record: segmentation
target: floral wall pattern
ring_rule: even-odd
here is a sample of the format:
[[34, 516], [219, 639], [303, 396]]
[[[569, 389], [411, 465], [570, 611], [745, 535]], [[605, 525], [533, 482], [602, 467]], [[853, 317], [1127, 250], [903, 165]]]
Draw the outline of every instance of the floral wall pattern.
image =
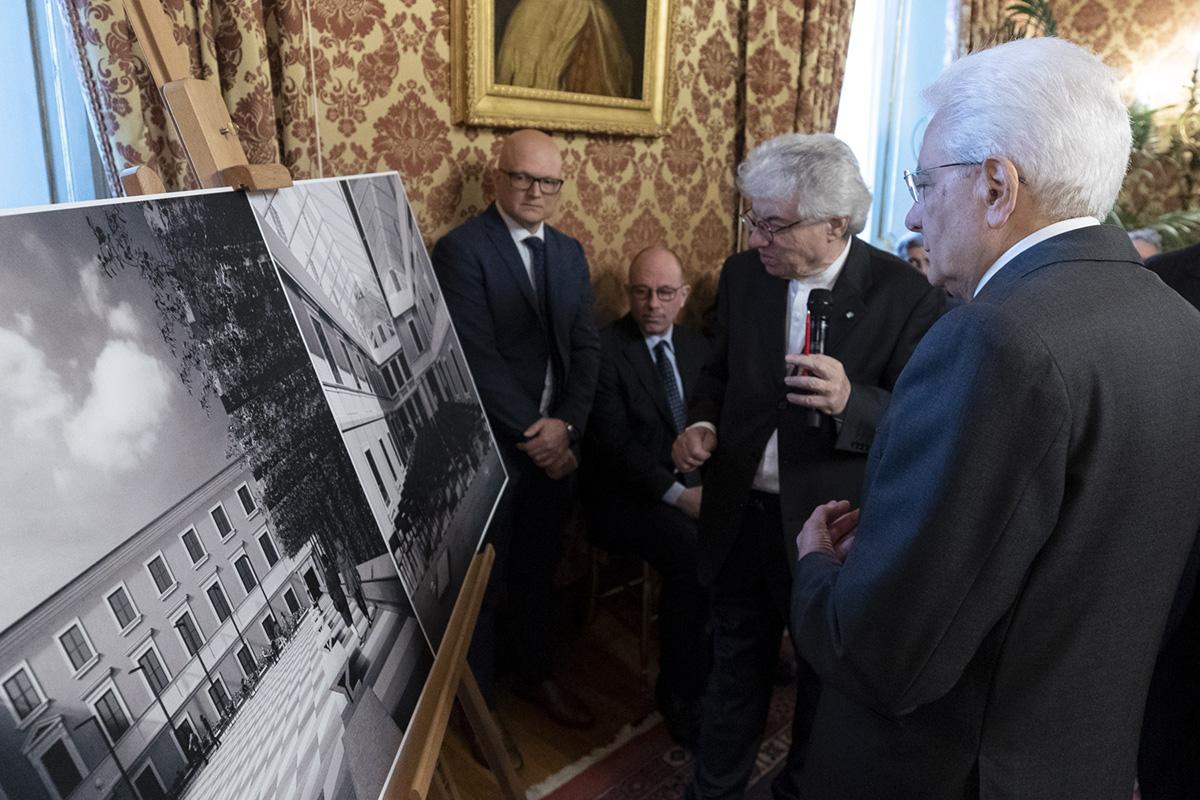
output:
[[[164, 0], [179, 42], [188, 45], [195, 75], [218, 80], [251, 162], [281, 160], [296, 178], [349, 175], [391, 169], [400, 171], [429, 242], [485, 207], [491, 198], [488, 164], [496, 156], [503, 131], [455, 126], [450, 116], [450, 13], [445, 0]], [[720, 264], [736, 245], [734, 168], [746, 145], [788, 130], [832, 130], [852, 4], [828, 0], [677, 0], [671, 49], [672, 122], [667, 136], [651, 139], [558, 133], [567, 183], [555, 224], [582, 240], [589, 255], [601, 320], [623, 311], [624, 270], [632, 254], [649, 243], [664, 242], [678, 251], [696, 288], [688, 311], [695, 316], [711, 301]], [[145, 69], [118, 0], [62, 0], [81, 54], [80, 65], [111, 179], [124, 167], [145, 163], [158, 170], [171, 190], [192, 185], [182, 150]]]

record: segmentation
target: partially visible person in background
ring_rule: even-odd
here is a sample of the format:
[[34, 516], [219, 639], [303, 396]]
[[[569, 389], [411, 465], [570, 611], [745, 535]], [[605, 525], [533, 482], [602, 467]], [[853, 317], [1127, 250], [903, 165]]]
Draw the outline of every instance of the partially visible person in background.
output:
[[1163, 252], [1161, 235], [1155, 230], [1150, 228], [1143, 228], [1129, 231], [1128, 235], [1136, 250], [1144, 261]]
[[929, 260], [923, 237], [920, 233], [910, 233], [901, 239], [897, 244], [895, 250], [895, 255], [907, 262], [923, 274], [928, 274]]

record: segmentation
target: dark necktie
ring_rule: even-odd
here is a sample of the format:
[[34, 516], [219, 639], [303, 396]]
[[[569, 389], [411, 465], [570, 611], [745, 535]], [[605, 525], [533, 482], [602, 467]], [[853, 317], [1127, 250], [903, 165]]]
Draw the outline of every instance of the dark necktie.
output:
[[556, 400], [561, 394], [562, 388], [563, 370], [556, 343], [553, 321], [550, 312], [550, 294], [547, 279], [547, 268], [545, 254], [545, 243], [540, 237], [528, 236], [521, 241], [529, 249], [532, 277], [531, 281], [537, 301], [538, 310], [546, 340], [551, 368], [553, 392], [552, 407], [557, 404]]
[[666, 340], [660, 340], [654, 347], [655, 359], [659, 375], [663, 385], [674, 424], [674, 433], [679, 434], [686, 425], [686, 411], [673, 368], [667, 355], [669, 345]]

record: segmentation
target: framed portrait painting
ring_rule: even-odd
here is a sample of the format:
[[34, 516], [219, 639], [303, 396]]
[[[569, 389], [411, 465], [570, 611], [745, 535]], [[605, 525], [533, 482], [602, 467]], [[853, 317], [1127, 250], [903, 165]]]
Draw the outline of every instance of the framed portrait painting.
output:
[[671, 0], [452, 0], [452, 43], [453, 105], [456, 123], [502, 127], [534, 126], [539, 128], [648, 136], [663, 135], [669, 121], [668, 52]]

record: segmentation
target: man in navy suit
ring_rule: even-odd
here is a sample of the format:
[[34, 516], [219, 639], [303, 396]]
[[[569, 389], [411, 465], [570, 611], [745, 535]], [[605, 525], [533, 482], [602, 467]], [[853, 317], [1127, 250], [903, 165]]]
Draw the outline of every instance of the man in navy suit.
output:
[[627, 289], [631, 312], [601, 330], [602, 360], [599, 384], [585, 444], [583, 489], [591, 539], [605, 549], [631, 554], [649, 562], [663, 579], [659, 608], [660, 667], [655, 696], [670, 733], [680, 743], [693, 748], [698, 736], [700, 706], [707, 675], [707, 600], [697, 576], [697, 522], [703, 488], [698, 473], [679, 474], [671, 459], [671, 444], [686, 422], [686, 405], [708, 353], [708, 342], [699, 334], [675, 322], [691, 291], [674, 252], [658, 245], [641, 251], [630, 264]]
[[[493, 658], [496, 654], [510, 663], [517, 681], [514, 689], [562, 725], [588, 728], [594, 721], [584, 703], [552, 679], [554, 648], [551, 633], [555, 570], [563, 552], [578, 459], [578, 444], [590, 411], [599, 368], [598, 335], [594, 326], [588, 266], [581, 243], [544, 223], [555, 211], [563, 181], [561, 156], [552, 138], [538, 131], [522, 129], [505, 138], [495, 175], [496, 203], [444, 236], [433, 249], [432, 261], [474, 379], [510, 476], [509, 488], [487, 535], [497, 552], [492, 584], [472, 647], [471, 662], [488, 702], [493, 699]], [[498, 593], [501, 631], [497, 641], [493, 618]]]
[[823, 679], [801, 794], [808, 800], [998, 800], [1011, 798], [1125, 800], [1133, 789], [1141, 717], [1160, 640], [1200, 522], [1200, 408], [1200, 314], [1143, 268], [1124, 230], [1099, 224], [1113, 206], [1127, 166], [1132, 132], [1116, 74], [1088, 51], [1057, 38], [1008, 42], [957, 60], [924, 94], [933, 109], [914, 171], [905, 176], [913, 201], [905, 224], [924, 235], [930, 258], [929, 280], [966, 301], [931, 327], [900, 376], [871, 448], [859, 518], [846, 501], [822, 504], [802, 528], [793, 575], [792, 628], [799, 650]]

